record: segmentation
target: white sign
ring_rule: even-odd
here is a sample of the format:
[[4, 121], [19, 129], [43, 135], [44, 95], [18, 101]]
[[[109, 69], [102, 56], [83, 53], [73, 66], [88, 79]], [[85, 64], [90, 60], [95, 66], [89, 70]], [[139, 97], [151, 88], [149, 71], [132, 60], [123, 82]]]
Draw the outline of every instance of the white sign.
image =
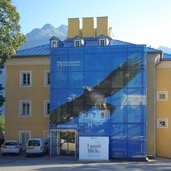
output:
[[80, 61], [57, 61], [57, 67], [77, 67], [81, 65]]
[[109, 137], [79, 137], [79, 159], [82, 160], [109, 160]]

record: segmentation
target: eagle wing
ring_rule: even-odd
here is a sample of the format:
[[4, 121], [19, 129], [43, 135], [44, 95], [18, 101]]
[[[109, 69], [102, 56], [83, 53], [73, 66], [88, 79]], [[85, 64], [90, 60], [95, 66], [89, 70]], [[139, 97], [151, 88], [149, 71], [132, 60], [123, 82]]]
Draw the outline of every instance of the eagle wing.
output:
[[133, 57], [131, 58], [130, 58], [120, 66], [113, 71], [109, 74], [107, 75], [105, 79], [103, 79], [100, 83], [93, 87], [93, 90], [96, 92], [98, 92], [104, 95], [104, 97], [110, 96], [114, 94], [120, 90], [130, 82], [143, 68], [143, 62], [141, 58], [139, 57]]
[[[59, 124], [64, 123], [74, 118], [80, 114], [81, 112], [88, 111], [92, 106], [90, 99], [86, 98], [86, 92], [84, 92], [84, 93], [75, 99], [74, 99], [63, 104], [58, 107], [52, 111], [51, 116], [51, 123], [54, 124]], [[85, 104], [86, 102], [86, 106]]]
[[[131, 58], [109, 74], [107, 77], [98, 84], [92, 88], [93, 93], [98, 93], [103, 94], [104, 97], [110, 96], [114, 94], [124, 87], [130, 81], [140, 72], [143, 67], [143, 62], [140, 58], [136, 57], [137, 58]], [[89, 96], [91, 94], [91, 90], [90, 92], [86, 91], [84, 91], [84, 93], [75, 99], [74, 99], [63, 104], [52, 111], [51, 116], [51, 123], [54, 124], [59, 124], [64, 123], [74, 118], [80, 114], [81, 112], [88, 111], [94, 105]], [[113, 105], [112, 107], [111, 110], [115, 110], [114, 109]], [[90, 93], [89, 95], [87, 94]]]

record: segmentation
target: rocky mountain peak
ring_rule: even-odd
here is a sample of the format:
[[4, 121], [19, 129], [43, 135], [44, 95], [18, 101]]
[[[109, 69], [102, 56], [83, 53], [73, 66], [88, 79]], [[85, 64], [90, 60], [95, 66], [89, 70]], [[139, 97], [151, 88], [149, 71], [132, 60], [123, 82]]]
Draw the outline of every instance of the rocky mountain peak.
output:
[[67, 25], [65, 25], [63, 24], [56, 28], [52, 25], [48, 23], [46, 24], [41, 28], [36, 28], [34, 29], [30, 32], [26, 34], [27, 41], [26, 42], [23, 46], [19, 48], [19, 50], [33, 47], [42, 45], [47, 44], [49, 43], [49, 39], [53, 36], [54, 36], [60, 39], [60, 40], [64, 40], [66, 37], [67, 33], [67, 29], [68, 29]]

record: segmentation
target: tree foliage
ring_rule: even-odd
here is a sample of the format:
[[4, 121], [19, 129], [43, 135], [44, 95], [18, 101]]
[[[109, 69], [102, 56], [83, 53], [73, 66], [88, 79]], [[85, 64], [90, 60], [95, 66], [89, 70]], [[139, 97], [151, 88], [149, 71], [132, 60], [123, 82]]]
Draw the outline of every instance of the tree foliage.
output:
[[20, 33], [19, 17], [19, 13], [17, 12], [15, 7], [11, 4], [11, 0], [1, 0], [0, 3], [0, 53], [1, 57], [0, 62], [2, 65], [7, 61], [5, 60], [11, 57], [11, 56], [15, 54], [17, 48], [23, 44], [25, 40], [25, 36], [24, 35]]
[[[16, 53], [16, 49], [20, 46], [25, 42], [25, 36], [22, 34], [20, 32], [19, 18], [19, 14], [14, 6], [12, 5], [11, 0], [0, 0], [0, 72], [1, 74], [1, 69], [4, 68], [4, 65], [7, 59], [8, 59], [13, 55]], [[4, 99], [2, 93], [3, 86], [0, 86], [0, 106], [2, 106]]]
[[0, 116], [0, 131], [4, 131], [5, 125], [5, 118]]

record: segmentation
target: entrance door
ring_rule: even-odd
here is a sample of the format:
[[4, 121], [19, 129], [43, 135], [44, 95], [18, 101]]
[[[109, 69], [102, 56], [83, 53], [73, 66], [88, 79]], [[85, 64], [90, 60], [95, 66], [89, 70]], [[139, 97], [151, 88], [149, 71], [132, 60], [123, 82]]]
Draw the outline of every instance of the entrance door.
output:
[[63, 156], [75, 156], [76, 147], [75, 138], [75, 132], [69, 131], [60, 131], [60, 155]]

